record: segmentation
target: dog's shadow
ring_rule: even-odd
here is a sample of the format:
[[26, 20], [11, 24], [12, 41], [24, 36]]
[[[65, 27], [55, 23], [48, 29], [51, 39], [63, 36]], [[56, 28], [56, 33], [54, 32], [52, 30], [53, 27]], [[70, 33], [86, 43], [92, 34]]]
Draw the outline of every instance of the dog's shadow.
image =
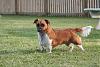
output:
[[18, 49], [16, 50], [2, 50], [0, 51], [0, 55], [4, 55], [11, 54], [29, 54], [39, 52], [37, 50], [29, 49], [24, 49], [26, 50], [22, 49]]
[[[68, 48], [64, 49], [60, 48], [54, 48], [52, 51], [52, 53], [62, 53], [66, 52], [64, 53], [69, 52], [69, 49]], [[36, 49], [36, 52], [41, 53], [49, 53], [49, 51], [43, 50], [42, 52], [40, 49]]]
[[[43, 53], [48, 53], [48, 52], [44, 50], [45, 51], [42, 51], [38, 49], [18, 49], [16, 50], [0, 50], [0, 55], [4, 55], [13, 54], [23, 55], [26, 54], [30, 54]], [[53, 48], [52, 53], [64, 53], [69, 52], [69, 49], [54, 49]]]
[[[15, 50], [0, 50], [0, 55], [4, 55], [13, 54], [20, 54], [18, 55], [30, 54], [43, 53], [49, 53], [45, 51], [47, 50], [42, 51], [38, 49], [17, 49]], [[55, 49], [51, 52], [60, 51], [59, 49]]]

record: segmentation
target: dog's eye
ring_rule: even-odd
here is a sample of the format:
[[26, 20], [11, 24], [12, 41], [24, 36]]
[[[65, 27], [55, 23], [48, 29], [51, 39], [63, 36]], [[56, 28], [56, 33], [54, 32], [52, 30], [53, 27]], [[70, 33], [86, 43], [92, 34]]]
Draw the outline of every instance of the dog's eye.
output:
[[41, 27], [44, 27], [44, 24], [41, 24]]

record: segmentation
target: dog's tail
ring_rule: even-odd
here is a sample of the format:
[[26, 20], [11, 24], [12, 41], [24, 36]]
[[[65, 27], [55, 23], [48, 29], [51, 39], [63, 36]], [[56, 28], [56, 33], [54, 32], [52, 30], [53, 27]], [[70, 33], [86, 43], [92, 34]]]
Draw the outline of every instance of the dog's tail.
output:
[[81, 36], [86, 37], [89, 35], [93, 27], [91, 26], [87, 26], [85, 27], [73, 29], [76, 31], [74, 32], [80, 32], [81, 34]]
[[84, 37], [86, 37], [90, 34], [93, 27], [91, 26], [88, 26], [80, 28], [82, 29], [82, 31], [81, 35]]

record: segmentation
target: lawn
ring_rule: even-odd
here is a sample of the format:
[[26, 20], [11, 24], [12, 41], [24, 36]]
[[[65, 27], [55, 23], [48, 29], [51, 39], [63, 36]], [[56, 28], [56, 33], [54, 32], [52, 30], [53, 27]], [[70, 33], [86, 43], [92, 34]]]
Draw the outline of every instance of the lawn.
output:
[[37, 35], [35, 24], [34, 26], [33, 21], [34, 20], [37, 18], [45, 18], [49, 20], [50, 20], [51, 24], [53, 28], [69, 28], [81, 27], [89, 25], [92, 25], [94, 28], [97, 24], [97, 20], [95, 19], [88, 18], [70, 17], [42, 17], [24, 16], [0, 16], [0, 67], [100, 67], [100, 31], [93, 29], [90, 35], [86, 38], [82, 37], [83, 42], [83, 46], [85, 50], [85, 52], [82, 52], [79, 48], [75, 47], [73, 51], [73, 52], [70, 53], [67, 46], [63, 45], [59, 46], [53, 49], [53, 53], [51, 54], [44, 52], [42, 53], [38, 51], [37, 50], [38, 46]]

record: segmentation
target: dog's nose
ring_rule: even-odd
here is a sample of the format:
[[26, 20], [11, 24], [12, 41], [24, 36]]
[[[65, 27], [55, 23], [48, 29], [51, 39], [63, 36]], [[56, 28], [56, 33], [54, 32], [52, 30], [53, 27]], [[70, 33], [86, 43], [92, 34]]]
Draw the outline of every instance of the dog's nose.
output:
[[41, 29], [36, 30], [39, 32], [40, 32], [43, 30]]
[[43, 30], [39, 27], [37, 27], [37, 31], [40, 32]]

